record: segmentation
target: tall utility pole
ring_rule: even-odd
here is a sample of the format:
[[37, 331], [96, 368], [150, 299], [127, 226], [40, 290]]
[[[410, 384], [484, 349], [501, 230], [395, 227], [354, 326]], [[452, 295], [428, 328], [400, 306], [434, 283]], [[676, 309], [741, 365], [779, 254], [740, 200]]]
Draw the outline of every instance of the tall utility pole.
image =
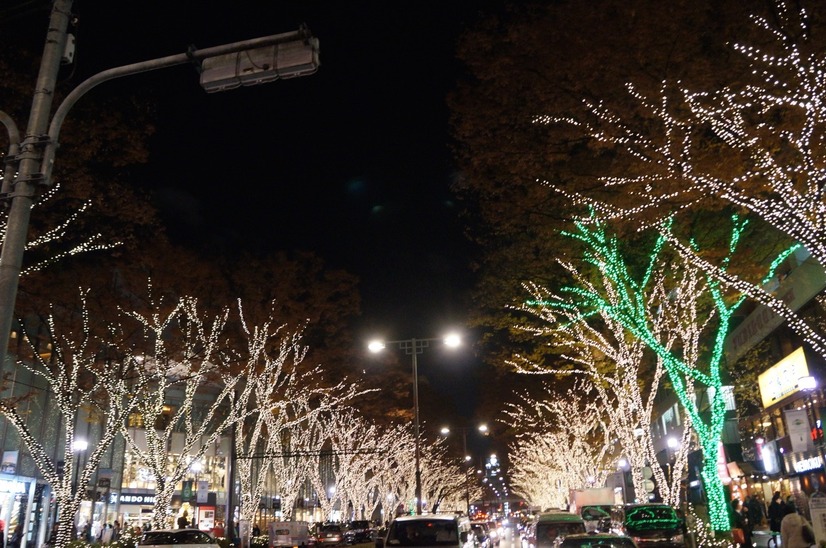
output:
[[[73, 0], [53, 0], [46, 39], [32, 102], [28, 126], [21, 142], [16, 125], [9, 115], [0, 110], [0, 121], [6, 128], [10, 142], [0, 197], [0, 201], [8, 204], [8, 218], [0, 258], [0, 377], [4, 370], [14, 318], [15, 305], [32, 208], [40, 187], [49, 186], [58, 144], [59, 133], [68, 112], [80, 98], [97, 85], [108, 80], [174, 66], [195, 63], [201, 68], [201, 84], [208, 93], [312, 74], [318, 69], [318, 42], [303, 25], [298, 31], [262, 37], [140, 62], [105, 70], [86, 79], [68, 94], [55, 111], [50, 120], [59, 68], [66, 53], [67, 33]], [[57, 545], [62, 546], [69, 540], [59, 530]], [[26, 515], [31, 515], [31, 497]], [[230, 475], [230, 493], [234, 483]], [[228, 508], [232, 503], [232, 497], [228, 496]], [[230, 462], [230, 474], [234, 463]]]
[[72, 0], [54, 0], [48, 30], [33, 98], [28, 125], [17, 159], [9, 158], [11, 162], [18, 161], [17, 176], [13, 182], [4, 179], [3, 185], [4, 199], [10, 202], [6, 231], [0, 256], [0, 349], [2, 353], [1, 372], [5, 362], [14, 316], [14, 310], [31, 210], [41, 179], [40, 175], [44, 148], [48, 140], [47, 133], [57, 77], [62, 57], [65, 50]]
[[422, 515], [422, 507], [421, 465], [420, 438], [419, 402], [418, 393], [418, 362], [417, 357], [429, 346], [430, 342], [443, 341], [446, 346], [454, 348], [461, 344], [458, 335], [450, 334], [443, 338], [427, 338], [387, 341], [371, 341], [368, 347], [371, 352], [376, 353], [382, 351], [387, 344], [393, 344], [411, 356], [413, 389], [413, 396], [415, 449], [414, 453], [415, 473], [415, 497], [416, 515]]
[[61, 127], [69, 111], [80, 98], [100, 83], [117, 78], [189, 63], [200, 63], [202, 85], [208, 93], [312, 74], [318, 69], [318, 42], [305, 26], [295, 31], [197, 50], [108, 69], [87, 78], [66, 96], [49, 122], [58, 70], [65, 52], [72, 0], [54, 0], [49, 26], [26, 134], [16, 155], [16, 128], [7, 114], [0, 112], [0, 120], [9, 132], [11, 145], [7, 159], [16, 167], [17, 177], [13, 177], [15, 170], [7, 165], [2, 188], [3, 198], [10, 203], [8, 219], [0, 260], [0, 348], [3, 358], [0, 368], [4, 365], [14, 317], [14, 310], [31, 211], [39, 186], [49, 186]]

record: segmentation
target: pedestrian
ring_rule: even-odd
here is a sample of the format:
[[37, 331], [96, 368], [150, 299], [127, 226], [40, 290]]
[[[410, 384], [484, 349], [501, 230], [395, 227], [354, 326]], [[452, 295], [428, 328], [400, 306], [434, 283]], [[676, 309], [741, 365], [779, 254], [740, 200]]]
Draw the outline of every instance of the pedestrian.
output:
[[120, 537], [121, 528], [119, 522], [120, 521], [115, 520], [113, 526], [112, 537], [112, 541], [117, 541]]
[[0, 521], [0, 548], [5, 548], [5, 523], [1, 518]]
[[792, 497], [789, 497], [786, 507], [787, 512], [781, 522], [781, 545], [785, 548], [808, 548], [815, 543], [814, 531], [811, 524], [802, 516], [797, 511]]
[[23, 528], [22, 524], [18, 524], [15, 528], [13, 533], [11, 537], [8, 542], [8, 548], [19, 548], [21, 544], [23, 533]]
[[753, 530], [762, 525], [764, 518], [764, 506], [757, 495], [750, 495], [746, 500], [746, 508], [748, 512], [750, 525]]
[[181, 516], [179, 516], [177, 520], [178, 528], [183, 529], [187, 528], [189, 524], [188, 515], [188, 511], [184, 510]]
[[741, 506], [741, 502], [738, 498], [731, 502], [732, 516], [732, 534], [735, 544], [742, 548], [751, 547], [751, 533], [746, 513]]
[[775, 533], [779, 533], [781, 522], [785, 514], [785, 510], [784, 505], [781, 500], [781, 495], [779, 491], [776, 491], [773, 495], [771, 502], [768, 509], [768, 513], [770, 530]]
[[261, 535], [261, 531], [257, 523], [254, 523], [253, 526], [252, 531], [252, 535], [253, 537], [257, 537]]

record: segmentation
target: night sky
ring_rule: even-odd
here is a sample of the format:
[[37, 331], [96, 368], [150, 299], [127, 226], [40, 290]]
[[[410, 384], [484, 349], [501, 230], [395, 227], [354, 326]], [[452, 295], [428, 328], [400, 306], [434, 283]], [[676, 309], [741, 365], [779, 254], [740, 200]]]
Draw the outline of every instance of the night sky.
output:
[[[459, 65], [452, 56], [460, 30], [474, 21], [480, 10], [494, 8], [494, 1], [387, 2], [237, 1], [220, 3], [185, 1], [107, 2], [76, 0], [73, 9], [77, 17], [75, 61], [64, 85], [73, 86], [100, 70], [186, 51], [190, 45], [201, 48], [296, 30], [303, 22], [320, 41], [321, 67], [315, 75], [213, 94], [202, 91], [194, 66], [181, 66], [105, 83], [82, 100], [94, 102], [96, 93], [134, 93], [153, 99], [158, 125], [148, 165], [141, 168], [141, 179], [156, 196], [171, 236], [178, 242], [212, 247], [217, 254], [242, 249], [257, 252], [295, 249], [316, 251], [332, 267], [345, 269], [360, 277], [363, 302], [358, 337], [376, 333], [395, 339], [439, 337], [447, 326], [464, 324], [467, 317], [467, 291], [472, 284], [471, 251], [448, 186], [457, 174], [450, 155], [446, 95], [454, 85]], [[435, 357], [422, 359], [421, 370], [435, 384], [449, 387], [440, 396], [457, 399], [459, 411], [471, 420], [474, 397], [470, 372], [479, 362], [467, 348], [453, 364]], [[30, 29], [31, 47], [41, 51], [51, 2], [18, 2], [25, 7], [12, 23]]]
[[469, 250], [448, 185], [455, 174], [448, 145], [448, 114], [444, 99], [455, 79], [454, 42], [464, 24], [475, 16], [478, 2], [438, 2], [430, 9], [422, 2], [234, 2], [206, 9], [204, 2], [95, 3], [79, 0], [73, 6], [78, 16], [76, 68], [78, 75], [159, 56], [183, 52], [190, 44], [200, 48], [295, 30], [304, 22], [320, 41], [322, 67], [315, 75], [208, 95], [200, 87], [193, 67], [179, 67], [130, 78], [104, 86], [148, 87], [157, 99], [159, 127], [144, 178], [157, 194], [174, 236], [182, 241], [214, 242], [216, 249], [305, 249], [319, 252], [331, 266], [344, 268], [362, 278], [364, 332], [387, 326], [391, 337], [432, 337], [446, 325], [464, 322], [466, 308], [462, 296], [470, 284]]

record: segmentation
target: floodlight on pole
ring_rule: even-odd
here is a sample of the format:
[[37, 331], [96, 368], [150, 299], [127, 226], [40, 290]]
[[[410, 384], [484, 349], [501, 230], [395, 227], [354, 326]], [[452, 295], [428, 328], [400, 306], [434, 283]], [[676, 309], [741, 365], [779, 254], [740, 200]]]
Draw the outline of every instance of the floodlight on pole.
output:
[[415, 478], [415, 495], [416, 515], [422, 515], [421, 473], [420, 425], [419, 412], [418, 381], [418, 367], [417, 358], [433, 342], [441, 341], [450, 348], [455, 348], [461, 345], [461, 338], [455, 334], [449, 334], [442, 338], [431, 338], [384, 341], [380, 340], [374, 340], [368, 343], [368, 350], [374, 354], [383, 351], [388, 344], [394, 345], [411, 356], [412, 365], [414, 412]]

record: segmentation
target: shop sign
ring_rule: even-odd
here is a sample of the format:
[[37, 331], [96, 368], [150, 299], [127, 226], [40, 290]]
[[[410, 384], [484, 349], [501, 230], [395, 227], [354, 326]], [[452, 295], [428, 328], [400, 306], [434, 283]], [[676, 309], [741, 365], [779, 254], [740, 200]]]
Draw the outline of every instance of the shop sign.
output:
[[820, 546], [823, 541], [826, 540], [826, 495], [817, 491], [811, 497], [809, 501], [809, 507], [812, 519], [812, 524], [814, 529], [816, 540], [815, 545]]
[[122, 504], [149, 505], [155, 505], [155, 498], [156, 498], [154, 494], [135, 494], [121, 493], [119, 502]]
[[197, 504], [204, 504], [208, 502], [209, 482], [205, 480], [199, 480], [197, 483]]
[[804, 452], [814, 450], [811, 434], [811, 430], [808, 415], [805, 409], [799, 410], [784, 410], [789, 439], [791, 446], [793, 452]]
[[801, 473], [809, 471], [820, 468], [822, 465], [822, 461], [820, 457], [810, 457], [793, 463], [794, 470], [798, 473]]
[[19, 454], [19, 450], [11, 450], [9, 451], [4, 451], [2, 457], [2, 461], [0, 461], [0, 472], [10, 474], [15, 474], [17, 466]]
[[768, 474], [775, 474], [780, 473], [780, 462], [778, 458], [777, 445], [775, 441], [771, 441], [764, 444], [760, 452], [764, 471]]
[[766, 371], [759, 375], [758, 381], [763, 407], [767, 408], [799, 390], [798, 382], [802, 378], [810, 376], [803, 348], [801, 347], [784, 358]]
[[21, 482], [5, 480], [0, 480], [0, 492], [7, 493], [25, 493], [26, 489], [25, 484]]

